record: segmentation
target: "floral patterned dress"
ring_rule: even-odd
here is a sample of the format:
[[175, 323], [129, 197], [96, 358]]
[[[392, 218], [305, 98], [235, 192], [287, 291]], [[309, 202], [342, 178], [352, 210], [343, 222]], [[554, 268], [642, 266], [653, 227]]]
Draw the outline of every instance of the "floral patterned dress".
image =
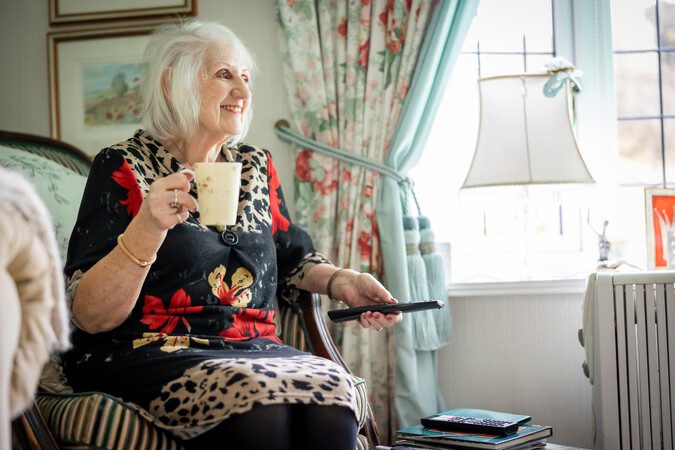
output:
[[[73, 337], [73, 349], [63, 356], [64, 369], [70, 383], [76, 390], [99, 390], [115, 395], [144, 407], [180, 438], [190, 438], [206, 431], [233, 414], [243, 413], [261, 405], [288, 403], [307, 403], [344, 406], [356, 410], [354, 388], [350, 377], [339, 365], [282, 344], [276, 333], [274, 299], [277, 291], [290, 293], [311, 267], [327, 260], [315, 251], [308, 235], [289, 220], [275, 167], [268, 151], [241, 144], [236, 148], [222, 150], [227, 160], [242, 162], [242, 175], [237, 224], [220, 230], [200, 224], [197, 212], [169, 231], [146, 278], [135, 306], [127, 319], [112, 331], [94, 334], [76, 328]], [[137, 213], [151, 183], [184, 168], [157, 140], [140, 130], [130, 139], [101, 151], [94, 160], [70, 243], [66, 267], [69, 295], [73, 296], [82, 274], [116, 246], [116, 240]], [[291, 294], [283, 297], [292, 302]]]

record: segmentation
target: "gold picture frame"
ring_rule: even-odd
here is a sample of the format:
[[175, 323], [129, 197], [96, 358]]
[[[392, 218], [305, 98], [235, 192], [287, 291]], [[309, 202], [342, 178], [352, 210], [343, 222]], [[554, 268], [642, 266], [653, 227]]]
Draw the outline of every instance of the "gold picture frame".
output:
[[100, 149], [127, 138], [140, 126], [140, 102], [139, 89], [143, 74], [142, 56], [150, 35], [162, 22], [141, 25], [48, 33], [48, 45], [50, 88], [50, 120], [52, 137], [70, 143], [90, 155], [96, 154]]
[[675, 229], [675, 189], [653, 188], [645, 188], [645, 205], [648, 269], [657, 269], [668, 267], [667, 254], [667, 241], [665, 232], [667, 228]]
[[108, 20], [127, 20], [175, 16], [196, 16], [196, 0], [109, 0], [105, 2], [86, 0], [49, 0], [49, 25], [56, 25], [76, 23], [94, 22]]

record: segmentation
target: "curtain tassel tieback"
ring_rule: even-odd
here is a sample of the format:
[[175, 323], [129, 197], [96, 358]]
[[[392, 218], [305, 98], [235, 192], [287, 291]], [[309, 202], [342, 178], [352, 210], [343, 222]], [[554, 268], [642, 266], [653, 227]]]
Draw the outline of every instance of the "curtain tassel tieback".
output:
[[[404, 216], [403, 221], [406, 250], [406, 260], [408, 271], [409, 288], [411, 297], [409, 301], [422, 301], [430, 299], [429, 294], [426, 266], [420, 250], [420, 234], [417, 219], [411, 216]], [[431, 324], [435, 324], [434, 311], [430, 310], [416, 312], [408, 317], [412, 322], [414, 342], [414, 348], [418, 350], [436, 350], [442, 345], [436, 327]]]
[[[429, 296], [431, 300], [447, 300], [445, 273], [445, 269], [443, 259], [440, 254], [436, 251], [435, 238], [430, 221], [427, 217], [420, 215], [417, 220], [420, 231], [420, 252], [425, 265], [427, 278]], [[433, 317], [436, 327], [436, 331], [438, 338], [438, 347], [442, 346], [450, 342], [452, 327], [452, 320], [451, 316], [450, 303], [446, 301], [447, 307], [433, 312]]]

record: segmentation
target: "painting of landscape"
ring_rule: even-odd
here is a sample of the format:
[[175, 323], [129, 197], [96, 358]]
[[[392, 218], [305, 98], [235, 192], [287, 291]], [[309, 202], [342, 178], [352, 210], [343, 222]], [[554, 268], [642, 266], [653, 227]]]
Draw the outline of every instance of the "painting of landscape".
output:
[[140, 122], [141, 104], [139, 90], [145, 66], [144, 64], [126, 63], [108, 63], [104, 64], [86, 64], [82, 66], [82, 70], [84, 109], [84, 123], [86, 127], [135, 124]]

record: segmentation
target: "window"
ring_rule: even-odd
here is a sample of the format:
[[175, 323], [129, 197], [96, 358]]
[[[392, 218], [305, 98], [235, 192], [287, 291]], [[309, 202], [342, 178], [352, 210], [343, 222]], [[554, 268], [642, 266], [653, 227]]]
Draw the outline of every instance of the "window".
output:
[[662, 0], [634, 0], [630, 1], [615, 1], [611, 3], [611, 11], [616, 91], [621, 93], [617, 98], [620, 181], [623, 185], [664, 185], [675, 184], [675, 2]]
[[[597, 267], [598, 235], [602, 232], [604, 220], [609, 220], [608, 234], [613, 247], [610, 257], [646, 268], [644, 186], [675, 184], [675, 0], [631, 0], [590, 2], [569, 0], [519, 0], [511, 2], [482, 0], [470, 31], [447, 88], [422, 158], [411, 174], [423, 214], [430, 217], [438, 242], [450, 242], [450, 279], [451, 283], [584, 278]], [[581, 152], [598, 184], [582, 187], [551, 186], [501, 187], [460, 190], [472, 159], [477, 134], [479, 109], [476, 85], [477, 77], [537, 70], [551, 55], [564, 56], [585, 72], [580, 81], [589, 89], [578, 96], [576, 129]], [[598, 47], [607, 59], [596, 63]], [[614, 91], [602, 89], [614, 83]], [[613, 67], [609, 63], [613, 49]]]
[[[430, 217], [438, 242], [450, 242], [451, 282], [512, 281], [579, 277], [590, 268], [583, 260], [594, 262], [593, 249], [584, 243], [583, 228], [586, 224], [583, 188], [554, 186], [500, 187], [459, 190], [473, 156], [478, 127], [479, 104], [476, 80], [480, 77], [544, 70], [544, 64], [556, 56], [556, 44], [563, 40], [571, 40], [572, 36], [556, 36], [554, 24], [555, 6], [553, 1], [525, 0], [506, 2], [498, 0], [482, 0], [447, 88], [422, 159], [412, 173], [423, 214]], [[438, 202], [440, 189], [444, 193], [442, 205]]]

